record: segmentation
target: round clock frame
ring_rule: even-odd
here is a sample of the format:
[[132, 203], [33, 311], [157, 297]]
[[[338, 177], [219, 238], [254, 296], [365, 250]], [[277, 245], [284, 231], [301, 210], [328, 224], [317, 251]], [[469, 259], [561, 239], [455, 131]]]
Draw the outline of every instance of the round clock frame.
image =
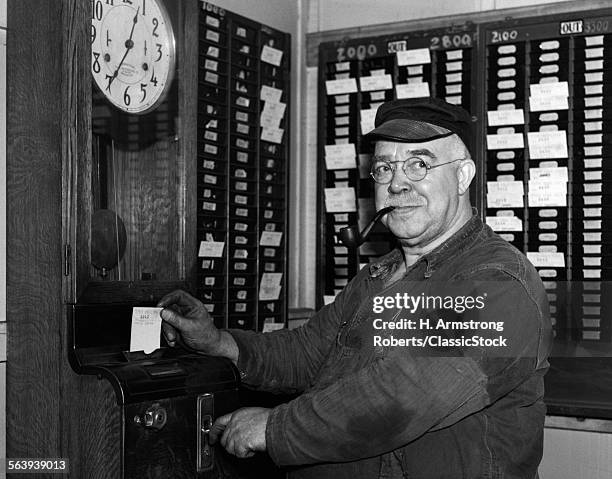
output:
[[144, 115], [156, 109], [166, 98], [173, 82], [176, 60], [176, 43], [171, 18], [161, 0], [117, 0], [109, 2], [95, 0], [92, 5], [91, 44], [91, 71], [94, 82], [107, 101], [122, 112], [127, 114]]

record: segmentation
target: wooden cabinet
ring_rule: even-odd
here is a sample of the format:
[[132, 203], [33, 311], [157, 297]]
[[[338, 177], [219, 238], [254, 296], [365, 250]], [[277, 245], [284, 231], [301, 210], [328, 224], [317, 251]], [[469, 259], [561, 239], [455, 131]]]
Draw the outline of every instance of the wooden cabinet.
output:
[[[11, 33], [7, 50], [8, 68], [7, 175], [7, 297], [8, 335], [7, 392], [7, 457], [30, 457], [69, 458], [70, 477], [107, 478], [121, 476], [121, 412], [110, 384], [93, 376], [75, 374], [69, 366], [68, 351], [73, 341], [66, 319], [72, 304], [151, 304], [177, 286], [196, 293], [199, 265], [197, 180], [198, 174], [198, 102], [194, 100], [198, 91], [200, 2], [166, 0], [175, 28], [177, 50], [176, 89], [168, 104], [155, 110], [162, 116], [151, 124], [145, 117], [115, 118], [98, 99], [91, 78], [91, 16], [97, 2], [66, 0], [60, 2], [10, 0], [7, 8]], [[131, 141], [128, 136], [136, 131], [139, 139]]]

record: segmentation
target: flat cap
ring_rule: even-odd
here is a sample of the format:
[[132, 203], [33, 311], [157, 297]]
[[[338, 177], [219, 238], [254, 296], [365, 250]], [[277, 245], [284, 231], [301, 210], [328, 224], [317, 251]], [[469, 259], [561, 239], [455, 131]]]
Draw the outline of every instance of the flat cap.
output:
[[470, 150], [472, 139], [472, 120], [470, 114], [462, 108], [448, 103], [438, 98], [419, 98], [415, 99], [403, 99], [395, 100], [384, 103], [378, 108], [375, 119], [375, 128], [364, 136], [372, 140], [384, 140], [400, 142], [426, 142], [456, 134]]

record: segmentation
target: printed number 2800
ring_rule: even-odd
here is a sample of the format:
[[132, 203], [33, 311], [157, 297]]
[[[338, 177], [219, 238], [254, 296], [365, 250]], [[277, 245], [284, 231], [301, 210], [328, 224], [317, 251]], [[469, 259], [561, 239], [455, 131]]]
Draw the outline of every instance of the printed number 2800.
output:
[[461, 35], [459, 34], [451, 35], [435, 36], [430, 38], [430, 49], [446, 49], [470, 47], [472, 44], [472, 39], [470, 33], [465, 33]]

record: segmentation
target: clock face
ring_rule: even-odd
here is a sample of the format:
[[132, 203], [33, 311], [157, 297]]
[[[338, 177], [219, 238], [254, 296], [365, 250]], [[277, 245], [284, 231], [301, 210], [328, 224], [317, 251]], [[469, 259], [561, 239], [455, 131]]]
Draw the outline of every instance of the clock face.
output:
[[91, 33], [92, 49], [91, 68], [93, 77], [99, 89], [112, 104], [124, 112], [135, 114], [143, 114], [149, 112], [162, 102], [171, 85], [174, 72], [175, 58], [175, 42], [171, 21], [166, 10], [160, 0], [94, 0], [93, 5]]

